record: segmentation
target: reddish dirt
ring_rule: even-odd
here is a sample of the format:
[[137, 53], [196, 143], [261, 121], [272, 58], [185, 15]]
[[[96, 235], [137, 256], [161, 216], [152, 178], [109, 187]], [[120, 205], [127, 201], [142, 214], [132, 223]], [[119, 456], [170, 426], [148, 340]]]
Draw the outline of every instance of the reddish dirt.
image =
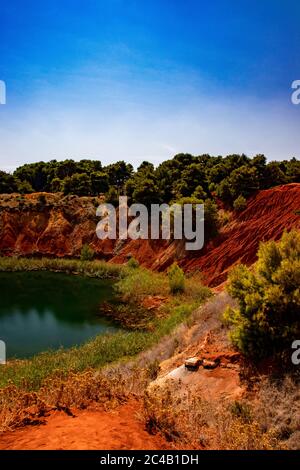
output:
[[185, 271], [200, 270], [203, 276], [203, 282], [212, 287], [218, 286], [226, 280], [229, 268], [241, 262], [250, 265], [255, 262], [257, 250], [261, 241], [278, 240], [285, 229], [300, 228], [300, 183], [295, 183], [261, 191], [249, 199], [246, 210], [239, 214], [234, 214], [232, 221], [222, 229], [219, 236], [199, 252], [185, 252], [183, 243], [174, 242], [170, 243], [165, 242], [140, 240], [128, 242], [118, 254], [111, 259], [115, 262], [125, 262], [129, 254], [137, 258], [142, 265], [157, 270], [164, 270], [177, 258]]
[[157, 450], [170, 448], [167, 442], [157, 435], [151, 435], [146, 432], [143, 422], [139, 417], [140, 407], [137, 402], [130, 402], [119, 407], [112, 412], [87, 410], [74, 412], [76, 417], [71, 417], [61, 412], [54, 412], [46, 419], [45, 424], [23, 428], [0, 435], [0, 450]]
[[211, 286], [217, 286], [225, 281], [230, 268], [236, 264], [241, 263], [249, 265], [256, 261], [256, 256], [257, 250], [261, 241], [278, 240], [285, 229], [300, 228], [300, 184], [289, 184], [260, 192], [249, 200], [245, 211], [236, 216], [232, 222], [225, 227], [218, 238], [214, 240], [214, 243], [207, 247], [200, 256], [184, 259], [182, 264], [186, 270], [200, 269], [204, 276], [205, 282]]

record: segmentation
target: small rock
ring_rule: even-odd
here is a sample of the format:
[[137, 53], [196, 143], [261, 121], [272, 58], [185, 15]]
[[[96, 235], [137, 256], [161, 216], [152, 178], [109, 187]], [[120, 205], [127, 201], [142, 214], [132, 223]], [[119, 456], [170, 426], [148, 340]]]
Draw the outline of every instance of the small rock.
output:
[[196, 356], [194, 357], [193, 357], [186, 359], [184, 364], [186, 368], [193, 370], [194, 370], [198, 369], [202, 362], [202, 359]]
[[204, 359], [202, 363], [203, 367], [206, 369], [213, 369], [217, 367], [219, 363], [219, 361], [215, 361]]

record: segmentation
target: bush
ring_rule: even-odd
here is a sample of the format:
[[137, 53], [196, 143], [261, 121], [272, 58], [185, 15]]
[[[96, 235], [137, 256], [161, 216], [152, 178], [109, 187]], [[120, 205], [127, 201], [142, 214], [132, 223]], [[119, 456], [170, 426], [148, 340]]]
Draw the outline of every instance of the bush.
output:
[[293, 340], [300, 337], [300, 243], [300, 233], [296, 229], [288, 233], [285, 231], [280, 242], [269, 241], [260, 245], [258, 252], [258, 260], [252, 271], [242, 264], [233, 269], [229, 276], [228, 292], [239, 302], [239, 309], [228, 308], [224, 315], [226, 321], [234, 327], [231, 333], [231, 338], [234, 344], [245, 354], [257, 358], [290, 351]]
[[218, 214], [219, 223], [220, 227], [224, 227], [225, 226], [230, 222], [232, 217], [232, 213], [223, 209], [221, 209]]
[[207, 197], [207, 193], [206, 193], [201, 185], [198, 185], [195, 190], [193, 194], [192, 193], [192, 197], [203, 200]]
[[170, 292], [173, 294], [184, 292], [185, 288], [185, 276], [183, 270], [176, 264], [178, 263], [173, 263], [171, 267], [169, 268], [168, 273], [169, 284]]
[[193, 197], [183, 197], [176, 200], [175, 203], [181, 205], [179, 206], [183, 206], [186, 204], [193, 204], [193, 224], [196, 218], [196, 213], [195, 209], [197, 204], [204, 204], [204, 226], [205, 242], [207, 242], [218, 235], [219, 231], [220, 222], [218, 212], [218, 208], [215, 202], [211, 199], [207, 199], [204, 201], [200, 199]]
[[133, 257], [132, 257], [128, 260], [127, 265], [130, 269], [131, 268], [135, 269], [139, 267], [139, 263], [138, 260], [137, 260]]
[[95, 254], [94, 250], [93, 249], [88, 246], [90, 245], [85, 244], [82, 246], [81, 253], [80, 257], [81, 261], [90, 261], [94, 258]]
[[245, 198], [241, 195], [236, 198], [233, 204], [234, 211], [241, 212], [246, 209], [247, 205], [247, 202]]

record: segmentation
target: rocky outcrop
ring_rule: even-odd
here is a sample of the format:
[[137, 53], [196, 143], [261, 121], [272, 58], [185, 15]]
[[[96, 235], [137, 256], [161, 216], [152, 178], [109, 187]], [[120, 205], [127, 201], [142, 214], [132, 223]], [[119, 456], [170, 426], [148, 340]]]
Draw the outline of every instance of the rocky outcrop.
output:
[[100, 202], [97, 198], [68, 196], [64, 197], [60, 194], [35, 193], [30, 195], [22, 196], [17, 194], [0, 196], [0, 251], [2, 255], [52, 256], [65, 257], [78, 257], [82, 246], [85, 242], [91, 245], [100, 258], [112, 258], [115, 242], [110, 240], [102, 241], [98, 240], [95, 230], [99, 220], [96, 216], [96, 208]]

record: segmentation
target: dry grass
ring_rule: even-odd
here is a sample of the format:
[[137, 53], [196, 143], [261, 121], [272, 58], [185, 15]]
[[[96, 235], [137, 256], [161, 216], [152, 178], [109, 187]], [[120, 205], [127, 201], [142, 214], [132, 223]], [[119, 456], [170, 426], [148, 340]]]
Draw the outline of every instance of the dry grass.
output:
[[248, 409], [248, 404], [241, 403], [238, 407], [236, 402], [230, 403], [225, 401], [216, 403], [207, 401], [189, 391], [182, 393], [181, 385], [170, 380], [168, 384], [164, 383], [164, 386], [150, 387], [144, 396], [144, 417], [148, 431], [152, 433], [160, 432], [167, 440], [172, 441], [176, 447], [195, 449], [246, 450], [272, 450], [285, 448], [273, 429], [264, 429], [255, 415], [236, 411], [244, 408]]
[[263, 379], [260, 385], [256, 401], [254, 407], [254, 413], [262, 428], [267, 430], [272, 429], [277, 439], [284, 443], [286, 448], [296, 450], [300, 450], [300, 378], [298, 373], [298, 376], [287, 375], [279, 380]]

